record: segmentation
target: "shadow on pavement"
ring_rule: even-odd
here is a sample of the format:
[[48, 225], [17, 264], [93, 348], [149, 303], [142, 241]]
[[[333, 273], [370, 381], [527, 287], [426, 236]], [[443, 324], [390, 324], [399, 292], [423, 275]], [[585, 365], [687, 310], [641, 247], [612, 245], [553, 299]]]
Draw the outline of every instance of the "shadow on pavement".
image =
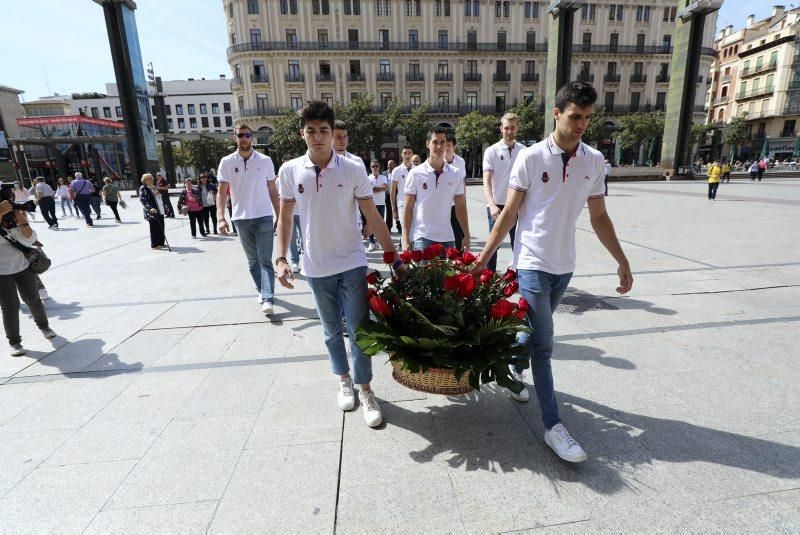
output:
[[626, 359], [618, 357], [607, 356], [605, 351], [597, 347], [591, 346], [569, 344], [561, 342], [555, 342], [552, 358], [556, 360], [570, 361], [592, 361], [608, 367], [625, 370], [632, 370], [636, 369], [636, 365], [632, 362]]

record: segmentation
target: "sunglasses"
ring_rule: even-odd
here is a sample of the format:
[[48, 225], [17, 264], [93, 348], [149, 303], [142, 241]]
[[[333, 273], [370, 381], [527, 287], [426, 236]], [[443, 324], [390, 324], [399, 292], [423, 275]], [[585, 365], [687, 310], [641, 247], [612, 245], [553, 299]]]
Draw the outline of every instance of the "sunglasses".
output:
[[244, 138], [248, 139], [252, 137], [252, 134], [250, 133], [238, 133], [236, 134], [237, 138]]

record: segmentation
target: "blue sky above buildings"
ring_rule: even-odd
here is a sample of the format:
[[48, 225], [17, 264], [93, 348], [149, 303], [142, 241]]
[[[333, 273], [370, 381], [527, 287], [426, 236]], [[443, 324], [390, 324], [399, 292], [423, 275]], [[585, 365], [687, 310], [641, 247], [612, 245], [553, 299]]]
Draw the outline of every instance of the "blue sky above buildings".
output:
[[[24, 100], [29, 101], [51, 93], [69, 94], [73, 92], [95, 91], [104, 92], [104, 83], [115, 82], [102, 8], [91, 0], [1, 0], [0, 5], [0, 20], [9, 21], [0, 33], [0, 48], [3, 52], [0, 84], [24, 90]], [[225, 53], [228, 42], [221, 0], [137, 0], [137, 23], [144, 62], [153, 61], [157, 74], [166, 80], [193, 78], [217, 79], [220, 74], [231, 76]], [[718, 29], [732, 23], [735, 29], [744, 25], [747, 15], [753, 12], [758, 20], [771, 14], [773, 2], [765, 0], [726, 0], [718, 17]]]

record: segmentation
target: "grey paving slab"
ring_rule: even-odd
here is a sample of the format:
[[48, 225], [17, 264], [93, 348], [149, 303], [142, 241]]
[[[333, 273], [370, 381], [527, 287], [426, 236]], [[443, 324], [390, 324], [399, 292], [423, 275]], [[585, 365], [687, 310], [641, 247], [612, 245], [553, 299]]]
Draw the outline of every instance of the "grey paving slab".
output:
[[2, 402], [0, 402], [0, 424], [4, 424], [35, 403], [61, 386], [58, 382], [49, 382], [47, 383], [13, 384], [5, 384], [0, 387], [0, 392], [3, 396]]
[[81, 336], [77, 339], [55, 351], [15, 375], [19, 377], [78, 372], [82, 371], [101, 360], [109, 366], [116, 366], [119, 359], [113, 353], [113, 348], [125, 339], [128, 333], [110, 332], [103, 333], [88, 333]]
[[134, 372], [142, 370], [155, 363], [191, 331], [187, 328], [149, 331], [140, 331], [113, 348], [111, 352], [84, 369], [83, 371], [92, 372], [125, 371]]
[[71, 429], [59, 429], [55, 430], [17, 431], [6, 432], [0, 431], [0, 496], [3, 495], [32, 471], [57, 448], [75, 432]]
[[133, 534], [150, 535], [154, 533], [204, 534], [212, 519], [218, 504], [217, 500], [192, 503], [102, 511], [97, 514], [83, 533], [100, 535], [111, 534]]
[[167, 351], [165, 355], [157, 360], [155, 364], [159, 366], [217, 362], [237, 337], [242, 327], [238, 326], [228, 326], [224, 328], [212, 327], [198, 327], [193, 329], [171, 348]]
[[336, 490], [338, 482], [338, 468], [340, 447], [338, 443], [301, 445], [244, 451], [209, 529], [209, 533], [263, 533], [276, 532], [329, 533], [333, 530], [336, 507]]
[[258, 414], [269, 391], [277, 371], [273, 366], [262, 365], [242, 367], [214, 369], [209, 371], [204, 380], [189, 398], [175, 417], [188, 419], [215, 416], [243, 414]]

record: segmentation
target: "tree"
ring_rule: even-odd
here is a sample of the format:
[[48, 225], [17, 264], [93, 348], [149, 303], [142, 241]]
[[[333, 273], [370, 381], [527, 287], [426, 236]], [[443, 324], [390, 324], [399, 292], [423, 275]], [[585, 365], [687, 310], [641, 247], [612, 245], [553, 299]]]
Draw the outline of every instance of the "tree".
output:
[[733, 148], [734, 155], [738, 154], [738, 149], [739, 145], [748, 139], [748, 134], [746, 124], [748, 112], [744, 112], [739, 116], [733, 117], [728, 125], [728, 127], [723, 140], [726, 145]]
[[190, 155], [185, 145], [181, 143], [182, 144], [172, 145], [173, 160], [175, 165], [176, 166], [181, 169], [181, 170], [185, 179], [187, 174], [185, 169], [191, 165], [190, 159], [191, 161]]
[[661, 112], [635, 112], [635, 113], [624, 115], [619, 118], [620, 128], [614, 135], [623, 150], [641, 150], [646, 141], [653, 143], [656, 138], [663, 134], [664, 124], [664, 114]]
[[597, 145], [603, 140], [608, 138], [608, 128], [605, 124], [607, 117], [604, 106], [598, 106], [593, 109], [592, 117], [582, 137], [582, 141], [589, 145]]
[[374, 97], [369, 94], [363, 93], [346, 105], [334, 103], [334, 111], [337, 119], [342, 120], [346, 123], [348, 130], [348, 151], [355, 153], [359, 153], [369, 151], [372, 147], [372, 139], [374, 131], [373, 108]]
[[412, 109], [409, 115], [404, 118], [402, 125], [406, 141], [413, 149], [415, 154], [419, 154], [422, 160], [427, 159], [427, 150], [425, 145], [427, 134], [430, 130], [432, 126], [428, 116], [428, 104]]
[[533, 98], [523, 100], [523, 102], [509, 109], [508, 112], [515, 113], [519, 118], [519, 128], [517, 134], [517, 138], [523, 140], [533, 140], [537, 141], [542, 139], [544, 127], [544, 115], [539, 109], [539, 105], [535, 103]]
[[269, 145], [275, 152], [278, 166], [285, 155], [298, 156], [305, 152], [306, 147], [302, 138], [299, 134], [300, 129], [298, 114], [290, 110], [274, 122], [275, 127], [269, 139]]
[[188, 154], [187, 161], [198, 172], [212, 168], [216, 168], [221, 158], [231, 153], [230, 145], [230, 141], [206, 137], [201, 134], [200, 139], [181, 142]]
[[476, 172], [477, 162], [480, 156], [483, 145], [493, 143], [497, 135], [497, 121], [496, 117], [489, 115], [484, 115], [476, 111], [473, 111], [461, 117], [458, 122], [456, 128], [456, 138], [460, 146], [469, 148], [472, 158], [472, 172], [470, 176], [475, 176]]
[[396, 127], [400, 124], [401, 118], [401, 108], [398, 99], [392, 99], [386, 108], [379, 113], [369, 115], [369, 146], [377, 158], [380, 153], [384, 138], [392, 133]]
[[[690, 126], [689, 137], [687, 147], [687, 151], [691, 152], [695, 144], [705, 140], [707, 135], [714, 130], [713, 125], [704, 123], [694, 123]], [[689, 157], [687, 161], [691, 161], [691, 157]]]

